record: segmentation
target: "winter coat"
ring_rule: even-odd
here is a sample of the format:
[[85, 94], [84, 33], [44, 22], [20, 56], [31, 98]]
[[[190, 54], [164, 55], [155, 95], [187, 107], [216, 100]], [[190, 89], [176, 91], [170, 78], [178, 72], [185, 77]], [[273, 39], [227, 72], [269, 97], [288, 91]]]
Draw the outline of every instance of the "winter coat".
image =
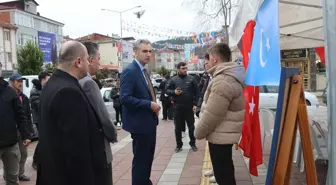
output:
[[210, 69], [209, 72], [212, 77], [212, 80], [208, 86], [205, 94], [203, 104], [201, 108], [200, 119], [195, 129], [195, 137], [198, 139], [202, 139], [206, 138], [210, 142], [214, 144], [234, 144], [238, 142], [241, 136], [241, 131], [245, 113], [245, 103], [243, 90], [244, 86], [245, 72], [244, 67], [233, 62], [225, 62], [217, 65]]

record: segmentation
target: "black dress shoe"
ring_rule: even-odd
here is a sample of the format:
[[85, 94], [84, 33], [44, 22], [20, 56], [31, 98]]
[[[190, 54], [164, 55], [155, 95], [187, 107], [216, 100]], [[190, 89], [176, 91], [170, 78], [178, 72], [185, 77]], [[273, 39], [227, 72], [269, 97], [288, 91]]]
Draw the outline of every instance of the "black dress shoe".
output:
[[196, 146], [191, 146], [192, 151], [196, 152], [198, 149]]
[[30, 178], [25, 175], [21, 175], [20, 177], [19, 175], [19, 181], [30, 181]]

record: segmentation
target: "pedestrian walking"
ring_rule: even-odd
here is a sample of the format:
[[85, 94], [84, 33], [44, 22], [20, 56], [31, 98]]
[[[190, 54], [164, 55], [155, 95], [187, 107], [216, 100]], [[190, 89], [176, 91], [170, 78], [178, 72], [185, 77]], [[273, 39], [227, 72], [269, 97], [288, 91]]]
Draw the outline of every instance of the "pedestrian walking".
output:
[[156, 99], [155, 92], [148, 73], [145, 67], [151, 60], [152, 54], [152, 47], [150, 41], [141, 39], [134, 42], [134, 49], [135, 57], [134, 61], [123, 69], [120, 81], [120, 98], [122, 106], [123, 116], [122, 118], [123, 122], [123, 129], [131, 133], [131, 136], [133, 140], [133, 155], [134, 155], [132, 163], [132, 185], [152, 185], [150, 178], [152, 165], [154, 157], [156, 142], [156, 135], [159, 112], [161, 108]]
[[198, 89], [196, 80], [191, 76], [187, 74], [187, 65], [184, 61], [177, 64], [178, 75], [172, 78], [168, 83], [166, 87], [166, 92], [174, 98], [174, 116], [175, 132], [176, 142], [177, 146], [176, 147], [175, 152], [181, 152], [183, 144], [182, 139], [182, 130], [184, 126], [185, 128], [185, 123], [187, 123], [189, 134], [190, 141], [189, 143], [193, 151], [197, 151], [196, 143], [194, 135], [195, 124], [194, 113], [196, 110], [196, 106], [198, 94]]
[[84, 45], [76, 41], [67, 41], [60, 47], [59, 61], [56, 70], [50, 78], [48, 82], [43, 88], [40, 99], [39, 128], [39, 156], [37, 172], [37, 180], [36, 185], [110, 185], [112, 184], [112, 174], [106, 159], [105, 137], [106, 138], [104, 127], [98, 113], [93, 107], [97, 105], [90, 104], [89, 97], [86, 96], [84, 91], [78, 81], [88, 75], [89, 56], [87, 50]]
[[243, 67], [235, 62], [231, 62], [231, 51], [227, 44], [223, 43], [217, 43], [208, 50], [209, 58], [208, 64], [210, 68], [208, 73], [213, 77], [207, 88], [204, 98], [203, 104], [201, 108], [200, 118], [195, 130], [195, 135], [197, 139], [207, 139], [209, 143], [209, 150], [214, 172], [215, 179], [219, 185], [236, 185], [234, 167], [232, 156], [232, 146], [238, 142], [241, 136], [241, 131], [245, 113], [245, 103], [243, 91], [244, 87], [245, 71]]
[[122, 114], [122, 107], [120, 101], [120, 96], [119, 87], [118, 89], [115, 85], [113, 88], [112, 86], [111, 93], [111, 98], [113, 101], [113, 107], [115, 111], [116, 115], [116, 120], [114, 124], [115, 124], [115, 126], [123, 125], [121, 124]]
[[[6, 182], [6, 185], [18, 185], [20, 164], [21, 154], [19, 145], [23, 145], [23, 147], [27, 147], [30, 143], [30, 134], [28, 130], [27, 120], [26, 119], [23, 106], [19, 97], [14, 89], [9, 86], [8, 82], [5, 81], [2, 76], [2, 65], [0, 62], [0, 157], [4, 165], [4, 178]], [[21, 134], [18, 137], [18, 131]]]
[[[31, 138], [34, 131], [32, 121], [31, 112], [31, 108], [29, 98], [22, 92], [23, 86], [23, 80], [27, 80], [18, 73], [14, 73], [9, 79], [10, 83], [10, 86], [16, 91], [17, 95], [19, 98], [21, 103], [22, 103], [24, 114], [26, 118], [29, 133], [30, 137]], [[27, 147], [23, 145], [23, 143], [22, 138], [19, 143], [19, 147], [21, 156], [19, 166], [19, 180], [22, 181], [30, 181], [29, 177], [25, 175], [25, 166], [27, 159], [28, 154]], [[6, 173], [6, 171], [3, 172]]]
[[[30, 101], [32, 112], [32, 119], [38, 131], [39, 123], [39, 115], [38, 117], [39, 111], [40, 97], [43, 86], [46, 84], [50, 77], [51, 76], [50, 73], [46, 72], [42, 72], [38, 75], [38, 79], [33, 79], [32, 82], [34, 85], [30, 93]], [[33, 156], [32, 168], [36, 170], [37, 168], [38, 149], [39, 144], [37, 144], [35, 148], [35, 150]]]

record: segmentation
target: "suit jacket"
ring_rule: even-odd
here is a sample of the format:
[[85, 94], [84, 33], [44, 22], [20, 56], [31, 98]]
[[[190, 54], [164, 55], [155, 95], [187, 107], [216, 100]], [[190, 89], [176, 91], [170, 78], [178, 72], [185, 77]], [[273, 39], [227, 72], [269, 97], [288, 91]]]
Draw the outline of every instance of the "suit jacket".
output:
[[102, 129], [102, 125], [97, 115], [90, 104], [77, 79], [62, 70], [56, 70], [43, 89], [40, 98], [40, 111], [39, 118], [40, 122], [39, 129], [39, 160], [36, 185], [99, 185], [112, 185], [108, 183], [112, 178], [112, 174], [107, 172], [109, 170], [106, 158], [104, 140], [105, 137]]
[[122, 106], [122, 115], [123, 129], [131, 133], [148, 133], [156, 131], [156, 127], [158, 123], [158, 118], [151, 108], [151, 104], [152, 98], [146, 81], [141, 70], [136, 61], [133, 62], [124, 68], [122, 72], [120, 80], [120, 98]]
[[89, 75], [78, 81], [80, 84], [94, 110], [97, 114], [102, 124], [102, 127], [106, 138], [105, 141], [105, 146], [107, 161], [108, 163], [112, 162], [112, 155], [111, 148], [109, 142], [115, 143], [117, 140], [117, 131], [112, 123], [110, 119], [110, 116], [108, 112], [105, 104], [103, 100], [98, 85]]

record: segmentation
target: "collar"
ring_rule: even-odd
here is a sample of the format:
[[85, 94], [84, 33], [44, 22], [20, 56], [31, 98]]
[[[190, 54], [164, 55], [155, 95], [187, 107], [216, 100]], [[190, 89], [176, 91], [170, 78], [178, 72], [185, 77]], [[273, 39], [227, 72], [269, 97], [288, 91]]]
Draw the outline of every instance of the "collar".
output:
[[143, 65], [141, 65], [139, 61], [135, 59], [134, 59], [136, 63], [137, 63], [141, 70], [143, 72], [145, 68]]
[[76, 83], [78, 83], [78, 80], [74, 77], [66, 72], [60, 69], [56, 69], [56, 70], [53, 74], [53, 75], [58, 76], [64, 78], [70, 79], [74, 81]]

